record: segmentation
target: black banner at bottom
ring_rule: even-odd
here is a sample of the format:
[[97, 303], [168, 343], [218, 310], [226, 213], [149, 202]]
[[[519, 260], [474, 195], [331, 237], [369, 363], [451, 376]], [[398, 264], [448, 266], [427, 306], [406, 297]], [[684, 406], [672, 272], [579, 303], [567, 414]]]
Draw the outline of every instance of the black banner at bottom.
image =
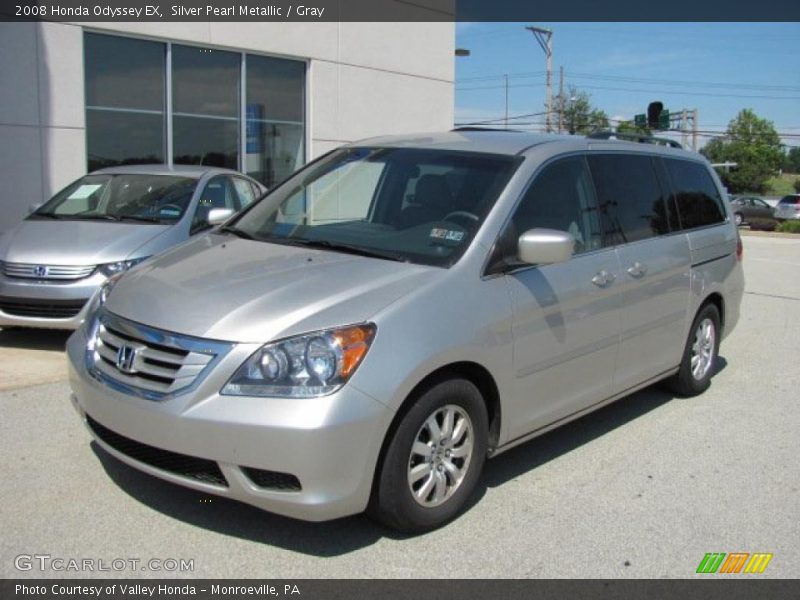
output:
[[71, 579], [0, 579], [0, 596], [3, 600], [22, 599], [73, 600], [80, 599], [119, 600], [124, 599], [182, 600], [241, 599], [269, 598], [313, 600], [364, 600], [371, 597], [386, 600], [461, 600], [470, 599], [493, 600], [498, 597], [507, 600], [555, 600], [593, 598], [613, 600], [670, 598], [716, 600], [758, 599], [764, 600], [800, 597], [800, 580], [717, 579], [669, 580], [448, 580], [317, 580], [247, 579], [243, 580], [205, 579], [192, 580], [170, 579], [153, 580]]

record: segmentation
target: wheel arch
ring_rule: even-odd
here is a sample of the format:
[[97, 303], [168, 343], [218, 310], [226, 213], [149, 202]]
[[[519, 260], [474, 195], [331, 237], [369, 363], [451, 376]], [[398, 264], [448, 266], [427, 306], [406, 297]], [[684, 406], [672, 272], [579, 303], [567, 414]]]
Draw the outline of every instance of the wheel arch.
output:
[[723, 297], [720, 293], [715, 291], [708, 295], [701, 303], [697, 311], [698, 314], [702, 308], [709, 304], [713, 304], [718, 310], [720, 318], [720, 327], [724, 332], [725, 324], [725, 305]]
[[460, 361], [444, 365], [429, 373], [416, 384], [406, 397], [396, 412], [384, 436], [373, 476], [371, 499], [375, 497], [375, 491], [379, 480], [387, 449], [390, 441], [403, 418], [416, 399], [433, 386], [445, 380], [456, 378], [464, 379], [474, 384], [481, 393], [486, 406], [489, 426], [488, 437], [488, 448], [490, 453], [498, 445], [501, 431], [501, 405], [498, 387], [493, 376], [483, 365], [472, 361]]

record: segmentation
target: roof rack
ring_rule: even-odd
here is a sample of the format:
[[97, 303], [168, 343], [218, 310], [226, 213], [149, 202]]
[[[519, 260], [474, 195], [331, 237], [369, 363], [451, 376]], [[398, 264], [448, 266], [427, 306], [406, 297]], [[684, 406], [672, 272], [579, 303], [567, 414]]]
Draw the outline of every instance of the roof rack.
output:
[[518, 133], [522, 132], [521, 130], [504, 128], [496, 128], [476, 126], [457, 126], [450, 131], [455, 132], [514, 132]]
[[591, 133], [586, 136], [589, 139], [608, 139], [615, 138], [619, 140], [631, 141], [641, 143], [647, 143], [657, 145], [662, 145], [675, 148], [682, 149], [682, 145], [676, 141], [666, 138], [655, 137], [633, 133], [622, 133], [611, 131], [600, 131]]

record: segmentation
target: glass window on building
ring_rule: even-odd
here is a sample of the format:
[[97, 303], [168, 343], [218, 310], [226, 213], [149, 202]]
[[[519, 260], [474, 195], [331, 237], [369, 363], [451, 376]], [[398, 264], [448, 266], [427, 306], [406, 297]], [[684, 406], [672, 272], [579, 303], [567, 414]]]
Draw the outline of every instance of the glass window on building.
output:
[[173, 163], [179, 164], [205, 165], [237, 169], [239, 162], [239, 114], [240, 70], [241, 54], [205, 48], [172, 45], [173, 140]]
[[86, 119], [88, 170], [123, 164], [162, 163], [165, 159], [165, 80], [165, 44], [127, 38], [87, 33], [84, 38]]
[[[214, 166], [243, 171], [270, 187], [284, 180], [305, 162], [305, 62], [215, 49], [85, 32], [84, 39], [87, 160], [89, 171], [122, 164], [164, 163]], [[245, 81], [241, 80], [243, 69], [246, 73]], [[167, 90], [167, 81], [171, 81], [171, 89]]]
[[305, 88], [305, 63], [301, 62], [253, 55], [247, 55], [246, 62], [246, 153], [242, 169], [248, 174], [271, 188], [282, 181], [303, 164], [305, 155], [304, 140]]

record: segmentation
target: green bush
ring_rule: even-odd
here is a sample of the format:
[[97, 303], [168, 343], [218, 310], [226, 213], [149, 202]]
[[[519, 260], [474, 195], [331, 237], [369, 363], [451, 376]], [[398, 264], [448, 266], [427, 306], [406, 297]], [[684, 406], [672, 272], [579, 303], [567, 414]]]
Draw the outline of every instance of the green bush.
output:
[[755, 218], [749, 220], [750, 229], [754, 231], [775, 231], [778, 224], [776, 220], [770, 219], [761, 219]]
[[785, 233], [789, 233], [800, 234], [800, 220], [794, 220], [790, 221], [785, 221], [779, 224], [776, 230]]
[[800, 193], [800, 177], [796, 178], [798, 179], [795, 179], [794, 184], [793, 183], [794, 188], [797, 193]]

